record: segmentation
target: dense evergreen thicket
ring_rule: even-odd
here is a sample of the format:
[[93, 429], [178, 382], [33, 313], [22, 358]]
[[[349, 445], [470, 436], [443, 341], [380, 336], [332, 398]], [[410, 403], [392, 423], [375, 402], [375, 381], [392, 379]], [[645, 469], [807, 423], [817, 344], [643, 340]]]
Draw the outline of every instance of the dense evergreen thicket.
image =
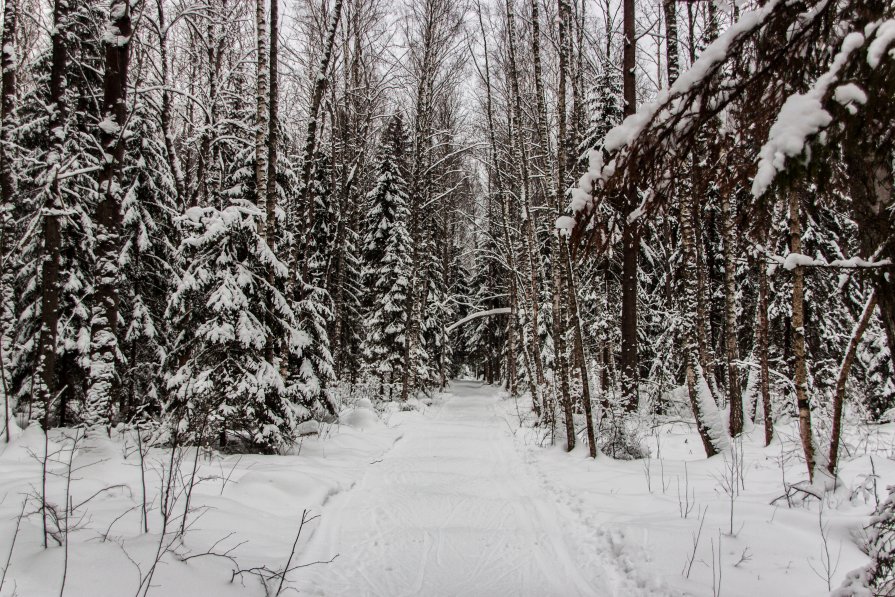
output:
[[[406, 400], [445, 386], [456, 375], [475, 375], [527, 397], [549, 438], [572, 448], [582, 428], [592, 455], [640, 456], [637, 424], [643, 415], [693, 416], [709, 456], [754, 424], [764, 425], [768, 442], [780, 417], [798, 417], [810, 477], [835, 477], [843, 419], [886, 420], [895, 412], [892, 214], [892, 6], [871, 0], [741, 3], [728, 12], [719, 3], [663, 4], [660, 11], [624, 0], [621, 22], [601, 3], [510, 1], [471, 5], [443, 0], [417, 0], [402, 8], [401, 42], [390, 37], [390, 2], [349, 0], [287, 8], [288, 36], [270, 2], [150, 2], [121, 0], [9, 0], [4, 4], [2, 118], [3, 386], [10, 416], [48, 426], [82, 424], [94, 430], [152, 420], [206, 444], [266, 451], [288, 449], [302, 421], [337, 417], [340, 397], [363, 393], [376, 400]], [[637, 18], [646, 19], [658, 69], [646, 67]], [[46, 9], [41, 20], [21, 18], [31, 4]]]

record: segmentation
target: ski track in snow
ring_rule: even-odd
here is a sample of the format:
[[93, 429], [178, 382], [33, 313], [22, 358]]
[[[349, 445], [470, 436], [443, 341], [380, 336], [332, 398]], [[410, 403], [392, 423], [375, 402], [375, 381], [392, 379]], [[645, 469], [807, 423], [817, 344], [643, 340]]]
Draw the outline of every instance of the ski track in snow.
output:
[[[569, 531], [577, 522], [563, 519], [572, 513], [543, 488], [543, 480], [526, 464], [500, 411], [497, 389], [474, 382], [457, 382], [443, 405], [407, 430], [403, 438], [351, 489], [333, 497], [322, 512], [321, 521], [302, 554], [301, 561], [328, 560], [338, 553], [335, 561], [295, 571], [291, 578], [303, 594], [334, 596], [466, 596], [637, 595], [636, 585], [625, 581], [628, 566], [614, 567], [611, 542], [596, 534], [582, 546], [571, 545]], [[596, 559], [590, 553], [581, 567], [576, 547], [602, 554]]]

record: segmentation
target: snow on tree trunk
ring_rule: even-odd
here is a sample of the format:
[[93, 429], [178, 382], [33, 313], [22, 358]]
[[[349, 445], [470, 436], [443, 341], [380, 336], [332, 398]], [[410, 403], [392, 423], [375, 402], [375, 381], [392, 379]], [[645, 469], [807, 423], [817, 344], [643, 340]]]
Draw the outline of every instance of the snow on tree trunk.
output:
[[55, 0], [53, 18], [49, 106], [50, 110], [48, 127], [50, 134], [51, 144], [47, 158], [47, 170], [45, 174], [43, 206], [44, 212], [42, 236], [44, 256], [41, 271], [41, 322], [39, 338], [39, 349], [36, 373], [41, 382], [37, 395], [32, 394], [43, 410], [43, 416], [48, 418], [50, 402], [56, 397], [56, 364], [60, 295], [59, 280], [62, 244], [60, 222], [63, 205], [59, 180], [65, 152], [67, 107], [66, 98], [66, 72], [68, 58], [66, 32], [69, 15], [69, 0]]
[[[798, 265], [792, 269], [793, 282], [791, 315], [792, 343], [794, 362], [794, 385], [800, 437], [810, 481], [814, 482], [818, 471], [818, 450], [812, 427], [811, 407], [809, 397], [807, 364], [804, 295], [804, 267]], [[788, 195], [790, 245], [789, 249], [792, 254], [801, 254], [801, 190], [791, 190]]]
[[731, 436], [737, 437], [743, 430], [743, 398], [741, 393], [738, 368], [739, 354], [738, 349], [736, 283], [735, 224], [735, 216], [730, 195], [722, 190], [720, 194], [722, 226], [722, 236], [724, 271], [724, 335], [727, 372], [727, 394], [729, 405], [729, 431]]
[[13, 135], [15, 126], [17, 64], [16, 47], [16, 31], [18, 12], [18, 0], [7, 0], [4, 9], [4, 22], [0, 44], [0, 262], [0, 304], [0, 360], [0, 374], [2, 381], [0, 388], [4, 397], [3, 405], [4, 411], [3, 424], [5, 441], [10, 442], [11, 403], [10, 388], [8, 382], [8, 356], [10, 352], [15, 314], [13, 308], [13, 293], [14, 275], [8, 255], [13, 244], [14, 226], [14, 198], [17, 186], [14, 165], [16, 158]]
[[100, 123], [100, 138], [104, 161], [99, 180], [100, 201], [95, 211], [97, 258], [91, 337], [91, 360], [88, 391], [84, 417], [85, 422], [90, 428], [109, 427], [112, 419], [112, 408], [120, 388], [120, 354], [118, 333], [120, 276], [119, 271], [119, 258], [121, 238], [123, 189], [120, 172], [125, 150], [126, 127], [128, 118], [127, 93], [127, 81], [132, 31], [130, 2], [126, 0], [113, 0], [109, 6], [109, 20], [103, 36], [105, 59], [103, 106], [103, 119]]
[[268, 63], [268, 38], [265, 0], [256, 0], [256, 18], [255, 22], [256, 40], [256, 77], [255, 96], [256, 102], [255, 127], [255, 203], [264, 214], [258, 221], [260, 235], [268, 241], [269, 245], [273, 246], [273, 235], [266, 230], [266, 222], [274, 216], [267, 214], [268, 192], [268, 176], [270, 100], [269, 79], [270, 75]]
[[698, 296], [696, 241], [693, 222], [695, 198], [682, 197], [680, 205], [680, 225], [683, 248], [683, 298], [682, 305], [684, 345], [683, 349], [685, 361], [687, 386], [691, 404], [698, 430], [708, 458], [726, 449], [728, 445], [727, 431], [715, 398], [706, 379], [706, 375], [699, 352], [697, 330], [700, 314], [697, 306]]
[[[622, 290], [621, 309], [621, 357], [622, 393], [627, 409], [632, 411], [637, 409], [639, 376], [638, 365], [638, 325], [637, 321], [638, 279], [638, 259], [640, 247], [640, 222], [629, 217], [638, 205], [637, 196], [632, 192], [627, 192], [623, 198], [622, 212], [622, 263], [621, 286]], [[623, 17], [623, 50], [622, 71], [624, 104], [623, 111], [626, 117], [635, 113], [637, 109], [636, 71], [636, 27], [635, 0], [624, 0], [622, 5]]]

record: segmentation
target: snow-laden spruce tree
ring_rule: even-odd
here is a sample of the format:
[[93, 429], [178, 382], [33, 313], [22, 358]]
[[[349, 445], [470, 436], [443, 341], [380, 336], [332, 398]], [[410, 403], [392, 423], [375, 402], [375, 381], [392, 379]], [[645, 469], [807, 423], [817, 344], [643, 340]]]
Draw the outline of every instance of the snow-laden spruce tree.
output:
[[51, 425], [65, 425], [78, 415], [77, 406], [83, 402], [90, 361], [90, 330], [94, 237], [91, 216], [97, 201], [96, 178], [91, 174], [100, 166], [99, 128], [103, 71], [101, 35], [107, 14], [100, 1], [58, 3], [50, 46], [39, 53], [30, 68], [33, 85], [23, 96], [18, 112], [22, 125], [17, 132], [17, 140], [22, 156], [16, 217], [22, 222], [21, 249], [14, 254], [16, 328], [10, 362], [12, 392], [26, 417]]
[[316, 287], [330, 291], [330, 277], [333, 257], [335, 253], [335, 241], [338, 224], [339, 215], [330, 182], [332, 172], [331, 159], [321, 151], [316, 151], [313, 156], [313, 162], [309, 187], [306, 196], [309, 202], [307, 227], [309, 233], [306, 239], [308, 282]]
[[[295, 265], [294, 294], [289, 296], [304, 345], [299, 352], [291, 352], [287, 361], [290, 381], [294, 385], [297, 401], [315, 417], [333, 417], [336, 413], [336, 407], [331, 398], [329, 387], [335, 378], [328, 326], [333, 321], [332, 300], [325, 284], [330, 260], [325, 246], [333, 242], [333, 226], [330, 221], [334, 216], [329, 205], [331, 197], [313, 195], [327, 192], [328, 185], [320, 186], [329, 181], [329, 164], [325, 161], [318, 170], [318, 177], [310, 179], [311, 193], [304, 192], [299, 184], [287, 188], [281, 199], [288, 205], [294, 205], [302, 197], [313, 202], [305, 206], [305, 216], [325, 207], [329, 216], [321, 219], [322, 230], [312, 231], [310, 227], [313, 219], [309, 216], [300, 226], [298, 220], [288, 223], [281, 243], [284, 248], [280, 254], [295, 254], [295, 246], [303, 247], [304, 263]], [[289, 177], [298, 180], [298, 173], [290, 170]], [[316, 234], [316, 242], [308, 240]]]
[[[484, 369], [482, 375], [486, 383], [494, 383], [494, 378], [490, 368], [495, 363], [492, 352], [494, 327], [490, 317], [482, 317], [473, 320], [453, 332], [460, 339], [463, 351], [468, 361], [481, 363]], [[492, 308], [489, 296], [493, 293], [490, 287], [491, 279], [490, 263], [491, 257], [483, 248], [489, 245], [482, 243], [474, 253], [475, 257], [474, 268], [471, 278], [466, 284], [468, 295], [467, 299], [468, 304], [463, 306], [462, 317], [474, 312], [486, 311]]]
[[333, 347], [335, 363], [346, 373], [352, 371], [352, 364], [357, 365], [360, 336], [359, 324], [361, 292], [361, 266], [357, 248], [359, 240], [339, 202], [338, 190], [332, 187], [333, 165], [330, 156], [321, 151], [316, 151], [314, 157], [307, 198], [309, 202], [306, 243], [308, 282], [318, 296], [323, 297], [325, 292], [327, 311], [321, 313], [326, 321], [327, 334]]
[[340, 217], [336, 238], [336, 243], [331, 280], [331, 297], [333, 302], [334, 316], [330, 325], [329, 335], [332, 345], [334, 364], [338, 378], [344, 376], [353, 383], [360, 372], [362, 361], [362, 339], [364, 335], [363, 318], [364, 312], [362, 306], [366, 289], [363, 285], [362, 258], [360, 251], [361, 240], [354, 223], [345, 217]]
[[300, 359], [312, 339], [300, 329], [295, 309], [282, 290], [289, 275], [286, 266], [258, 234], [258, 221], [263, 212], [249, 201], [235, 198], [225, 208], [191, 207], [180, 220], [184, 235], [178, 254], [185, 267], [169, 303], [167, 316], [178, 333], [168, 358], [170, 400], [167, 408], [179, 433], [187, 433], [195, 443], [211, 443], [219, 438], [222, 444], [235, 437], [251, 449], [270, 452], [286, 447], [294, 438], [296, 423], [311, 416], [311, 410], [301, 403], [303, 380], [286, 378], [284, 359]]
[[453, 361], [452, 346], [445, 329], [455, 320], [455, 307], [448, 283], [443, 260], [434, 239], [440, 227], [433, 227], [432, 240], [426, 245], [430, 248], [425, 252], [424, 257], [428, 262], [426, 269], [425, 310], [420, 330], [422, 336], [423, 358], [417, 361], [419, 372], [416, 377], [418, 384], [424, 388], [445, 387]]
[[[589, 267], [583, 274], [583, 278], [591, 282], [578, 284], [578, 294], [581, 322], [585, 337], [593, 340], [592, 353], [596, 366], [594, 387], [597, 391], [594, 399], [599, 400], [600, 450], [613, 457], [625, 459], [643, 456], [637, 438], [632, 434], [631, 405], [619, 388], [620, 374], [615, 365], [615, 354], [621, 339], [619, 313], [611, 307], [621, 301], [620, 286], [614, 282], [621, 273], [620, 257], [608, 252], [601, 256], [600, 262]], [[608, 55], [586, 97], [588, 119], [583, 138], [578, 148], [581, 167], [586, 169], [590, 152], [594, 150], [601, 151], [608, 131], [623, 121], [624, 109], [622, 74]], [[602, 219], [607, 222], [617, 220], [621, 214], [603, 201], [598, 208]], [[638, 268], [638, 275], [643, 276], [645, 268]]]
[[607, 132], [622, 121], [623, 115], [622, 83], [621, 73], [607, 55], [593, 86], [588, 90], [585, 103], [586, 107], [585, 111], [588, 117], [583, 137], [578, 149], [581, 165], [586, 168], [589, 151], [602, 147], [604, 138]]
[[171, 330], [165, 319], [168, 296], [174, 289], [176, 248], [179, 243], [176, 224], [176, 185], [166, 159], [162, 133], [148, 103], [138, 99], [129, 126], [131, 132], [121, 176], [129, 185], [122, 201], [122, 247], [120, 261], [122, 285], [120, 299], [119, 343], [125, 364], [118, 406], [118, 420], [126, 422], [136, 417], [154, 416], [159, 413], [164, 392], [161, 370], [170, 341]]
[[892, 406], [895, 402], [895, 375], [893, 375], [893, 360], [883, 331], [879, 329], [879, 323], [878, 327], [868, 335], [871, 340], [866, 343], [866, 351], [861, 355], [866, 361], [865, 367], [866, 371], [867, 405], [869, 413], [876, 420], [890, 421], [895, 420], [895, 410]]
[[[474, 283], [483, 281], [480, 277], [476, 279], [464, 262], [462, 252], [462, 247], [455, 242], [451, 248], [451, 259], [449, 269], [449, 291], [451, 304], [453, 311], [453, 321], [448, 321], [449, 325], [466, 317], [473, 311], [473, 303], [477, 293]], [[463, 366], [473, 361], [472, 353], [474, 344], [471, 340], [471, 330], [468, 324], [452, 331], [448, 341], [452, 348], [452, 358], [448, 371], [449, 377], [454, 378], [461, 374]], [[476, 271], [476, 276], [481, 275]]]
[[411, 241], [407, 226], [409, 219], [407, 187], [402, 175], [404, 150], [406, 135], [401, 115], [394, 115], [390, 121], [382, 139], [376, 171], [376, 183], [367, 196], [367, 220], [362, 249], [363, 279], [367, 294], [363, 353], [367, 370], [378, 378], [381, 385], [398, 383], [403, 365], [407, 322], [407, 302], [410, 280]]

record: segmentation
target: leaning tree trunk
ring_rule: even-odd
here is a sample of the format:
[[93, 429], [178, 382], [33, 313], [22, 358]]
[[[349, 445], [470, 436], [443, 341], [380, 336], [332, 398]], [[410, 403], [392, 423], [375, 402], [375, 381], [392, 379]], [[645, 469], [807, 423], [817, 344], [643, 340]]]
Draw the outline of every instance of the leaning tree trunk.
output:
[[[861, 172], [861, 176], [851, 176], [848, 181], [853, 214], [858, 227], [858, 234], [860, 255], [866, 259], [882, 260], [887, 259], [895, 264], [895, 225], [891, 214], [895, 206], [895, 189], [893, 167], [891, 155], [872, 146], [875, 141], [874, 134], [862, 123], [849, 133], [845, 146], [844, 157], [845, 167], [852, 172]], [[873, 270], [871, 278], [876, 290], [879, 317], [885, 331], [890, 354], [895, 355], [895, 273], [892, 265]]]
[[119, 172], [125, 153], [125, 129], [128, 115], [127, 102], [127, 81], [132, 31], [130, 0], [112, 0], [109, 7], [109, 21], [103, 39], [105, 50], [105, 61], [103, 103], [103, 120], [100, 126], [100, 140], [105, 158], [97, 186], [102, 196], [96, 210], [97, 266], [91, 327], [91, 363], [84, 419], [90, 428], [105, 427], [108, 432], [111, 421], [111, 407], [120, 388], [118, 365], [119, 270], [118, 265], [122, 219], [121, 207], [123, 196]]
[[587, 368], [587, 362], [577, 296], [577, 285], [567, 241], [563, 240], [563, 259], [570, 303], [569, 307], [570, 323], [573, 333], [575, 359], [578, 367], [581, 380], [581, 399], [585, 416], [586, 431], [590, 458], [596, 458], [597, 453], [596, 436], [593, 417], [589, 374]]
[[835, 388], [830, 448], [829, 449], [827, 471], [835, 478], [837, 472], [838, 456], [840, 441], [843, 409], [845, 400], [846, 382], [857, 352], [857, 348], [875, 310], [877, 303], [877, 294], [874, 289], [865, 305], [860, 318], [856, 324], [841, 364]]
[[680, 227], [682, 239], [683, 265], [683, 302], [682, 307], [685, 366], [688, 392], [698, 431], [708, 458], [726, 449], [727, 441], [725, 429], [721, 415], [707, 381], [700, 354], [697, 328], [700, 311], [698, 307], [698, 269], [694, 223], [694, 205], [696, 201], [693, 197], [682, 197], [680, 204]]

